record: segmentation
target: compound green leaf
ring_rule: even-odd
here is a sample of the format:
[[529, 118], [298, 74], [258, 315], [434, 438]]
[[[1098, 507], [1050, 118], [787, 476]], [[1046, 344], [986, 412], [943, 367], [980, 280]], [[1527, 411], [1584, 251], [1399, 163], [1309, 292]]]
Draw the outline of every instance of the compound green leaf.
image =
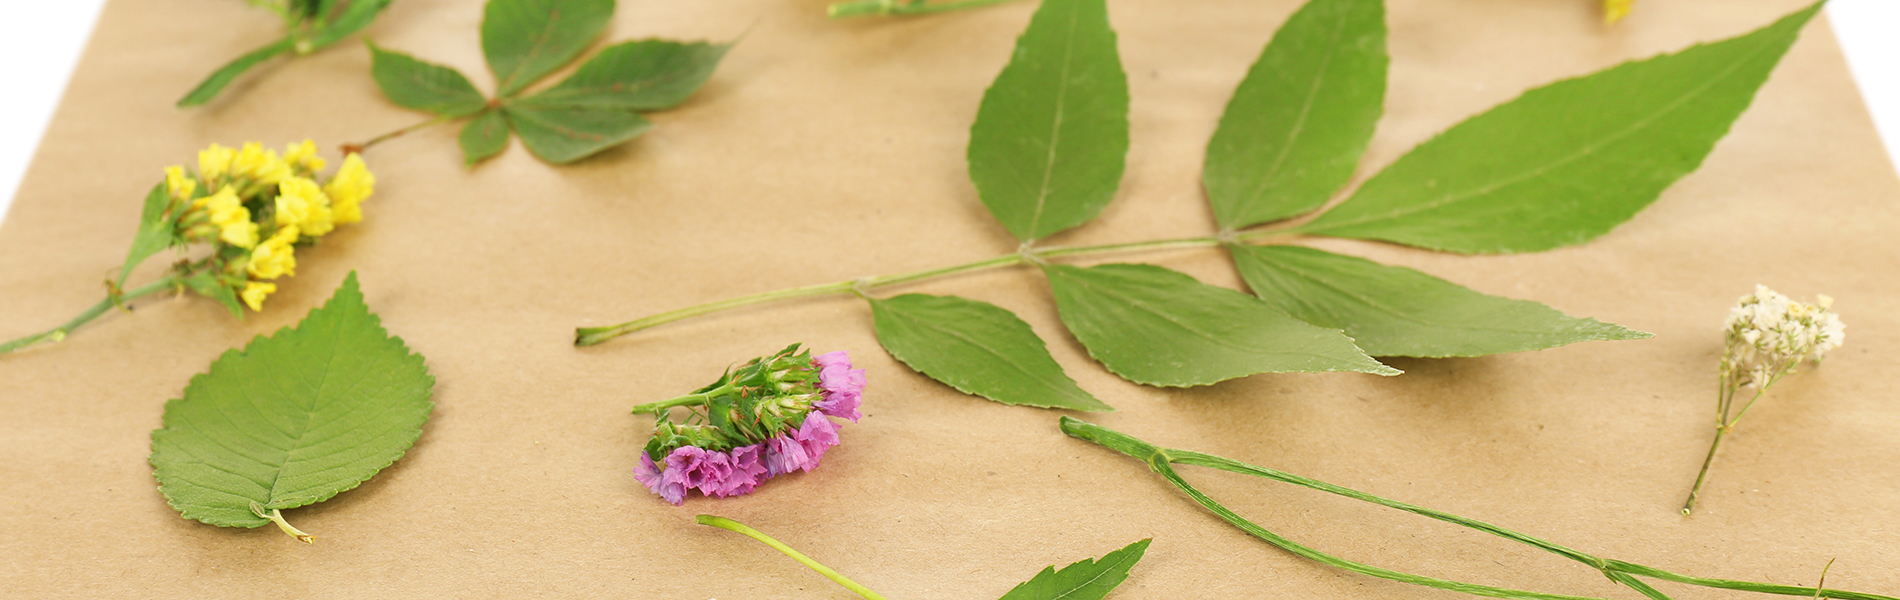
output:
[[1053, 566], [1047, 567], [1030, 580], [1017, 586], [999, 600], [1101, 600], [1127, 578], [1130, 569], [1141, 560], [1151, 540], [1144, 539], [1104, 556], [1100, 560], [1086, 559], [1072, 564], [1058, 571]]
[[489, 110], [478, 115], [464, 126], [459, 135], [459, 143], [464, 153], [465, 164], [471, 165], [491, 157], [505, 150], [509, 139], [510, 131], [507, 119], [500, 110]]
[[1150, 265], [1111, 264], [1085, 268], [1060, 265], [1044, 266], [1063, 322], [1097, 360], [1113, 372], [1136, 383], [1161, 386], [1205, 385], [1258, 373], [1351, 371], [1388, 375], [1400, 373], [1366, 355], [1338, 330], [1312, 326], [1241, 292], [1204, 284], [1182, 273]]
[[1387, 68], [1383, 0], [1312, 0], [1287, 20], [1260, 55], [1234, 93], [1207, 148], [1202, 180], [1218, 223], [1226, 229], [1237, 229], [1299, 215], [1319, 207], [1350, 179], [1381, 115]]
[[1017, 43], [1012, 59], [985, 93], [972, 129], [968, 151], [969, 173], [983, 203], [1018, 238], [1029, 242], [1080, 224], [1094, 217], [1111, 201], [1118, 187], [1128, 147], [1128, 86], [1116, 48], [1116, 36], [1109, 23], [1104, 0], [1044, 0]]
[[403, 53], [383, 49], [373, 44], [368, 44], [372, 54], [372, 77], [386, 96], [393, 102], [402, 107], [434, 113], [446, 117], [464, 116], [487, 108], [487, 100], [464, 75], [451, 68], [422, 61]]
[[367, 27], [392, 0], [337, 0], [322, 4], [318, 17], [322, 22], [321, 28], [309, 39], [312, 47], [324, 47]]
[[1382, 265], [1371, 261], [1298, 246], [1239, 246], [1230, 247], [1244, 280], [1263, 301], [1306, 322], [1323, 327], [1342, 329], [1369, 355], [1431, 357], [1473, 356], [1544, 349], [1585, 341], [1643, 339], [1651, 335], [1592, 319], [1571, 317], [1540, 303], [1486, 295], [1409, 268]]
[[1538, 251], [1586, 241], [1608, 231], [1654, 201], [1667, 186], [1696, 168], [1752, 100], [1759, 87], [1821, 4], [1817, 3], [1755, 32], [1544, 86], [1469, 119], [1410, 151], [1361, 187], [1350, 199], [1300, 229], [1307, 233], [1381, 240], [1439, 250], [1474, 253]]
[[215, 71], [178, 101], [176, 106], [181, 108], [201, 105], [211, 100], [235, 79], [249, 69], [264, 61], [292, 50], [296, 41], [291, 37], [287, 36], [244, 55], [221, 67]]
[[165, 183], [159, 183], [149, 192], [145, 201], [139, 226], [120, 272], [117, 285], [122, 287], [134, 268], [151, 256], [181, 242], [177, 233], [177, 215], [170, 211], [171, 200]]
[[490, 0], [485, 8], [481, 31], [484, 55], [498, 83], [497, 97], [509, 97], [554, 70], [567, 63], [585, 49], [607, 24], [615, 9], [614, 0]]
[[208, 373], [195, 376], [181, 398], [166, 403], [162, 428], [153, 432], [151, 461], [163, 496], [185, 517], [218, 526], [257, 527], [269, 523], [257, 510], [277, 511], [316, 503], [355, 487], [398, 459], [417, 439], [432, 407], [429, 397], [434, 382], [420, 356], [409, 351], [400, 338], [390, 337], [364, 304], [353, 272], [331, 299], [297, 325], [254, 340], [242, 350], [229, 350], [212, 364]]
[[601, 51], [582, 65], [574, 74], [555, 86], [533, 95], [530, 101], [541, 106], [612, 108], [628, 110], [658, 110], [670, 108], [684, 101], [709, 78], [731, 44], [684, 43], [662, 40], [641, 40], [613, 45]]
[[513, 103], [503, 109], [514, 130], [533, 154], [551, 163], [563, 164], [575, 161], [636, 137], [651, 127], [651, 123], [636, 113], [622, 110], [582, 108], [544, 107], [526, 103]]
[[988, 303], [958, 297], [908, 294], [884, 300], [871, 299], [877, 337], [886, 350], [910, 367], [960, 391], [1007, 404], [1091, 411], [1114, 410], [1079, 387], [1062, 369], [1030, 326], [1007, 310]]

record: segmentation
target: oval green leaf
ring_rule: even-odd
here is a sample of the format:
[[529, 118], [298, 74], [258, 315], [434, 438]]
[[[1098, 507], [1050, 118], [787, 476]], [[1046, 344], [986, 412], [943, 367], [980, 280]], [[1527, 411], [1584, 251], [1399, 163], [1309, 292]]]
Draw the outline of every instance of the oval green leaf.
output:
[[1112, 552], [1098, 560], [1086, 559], [1072, 564], [1058, 571], [1053, 566], [1046, 568], [1029, 581], [1019, 584], [999, 600], [1100, 600], [1126, 580], [1130, 570], [1144, 555], [1151, 540], [1144, 539]]
[[883, 300], [871, 299], [877, 338], [889, 353], [912, 368], [955, 389], [1006, 404], [1091, 411], [1114, 410], [1082, 389], [1067, 376], [1029, 325], [1007, 310], [988, 303], [958, 297], [908, 294]]
[[1655, 200], [1666, 187], [1696, 168], [1747, 106], [1804, 25], [1820, 9], [1819, 2], [1753, 33], [1547, 85], [1467, 120], [1413, 149], [1366, 183], [1350, 199], [1300, 229], [1305, 232], [1342, 237], [1384, 240], [1423, 248], [1469, 253], [1497, 253], [1539, 251], [1587, 241], [1623, 222]]
[[508, 122], [500, 110], [489, 110], [478, 115], [467, 123], [459, 133], [459, 143], [463, 152], [466, 165], [471, 165], [491, 157], [505, 150], [509, 139], [510, 131]]
[[1202, 180], [1218, 223], [1225, 229], [1237, 229], [1299, 215], [1319, 207], [1350, 179], [1381, 115], [1388, 61], [1382, 0], [1312, 0], [1287, 20], [1260, 55], [1234, 93], [1207, 148]]
[[486, 109], [487, 100], [464, 75], [451, 68], [422, 61], [403, 53], [385, 50], [370, 42], [369, 47], [372, 53], [372, 76], [383, 93], [394, 103], [405, 108], [429, 112], [448, 117], [464, 116]]
[[512, 103], [502, 109], [512, 127], [532, 153], [550, 163], [565, 164], [587, 157], [637, 136], [651, 127], [651, 123], [636, 113], [621, 110], [581, 108], [542, 107], [524, 103]]
[[490, 0], [486, 5], [481, 29], [482, 45], [486, 60], [497, 81], [497, 97], [509, 97], [554, 70], [567, 63], [584, 50], [607, 24], [615, 9], [614, 0]]
[[241, 56], [228, 63], [212, 73], [177, 102], [176, 106], [181, 108], [201, 105], [211, 100], [241, 74], [260, 63], [281, 54], [291, 51], [295, 44], [294, 38], [287, 36], [281, 39]]
[[1382, 265], [1371, 261], [1298, 246], [1239, 246], [1229, 246], [1245, 282], [1264, 302], [1311, 324], [1342, 330], [1371, 356], [1464, 357], [1545, 349], [1584, 341], [1644, 339], [1651, 335], [1592, 319], [1572, 317], [1540, 303], [1486, 295], [1409, 268]]
[[178, 215], [170, 210], [171, 200], [165, 183], [159, 183], [149, 192], [144, 204], [139, 226], [116, 283], [121, 288], [134, 268], [151, 256], [172, 246], [184, 243], [177, 233], [177, 223]]
[[355, 487], [402, 456], [417, 439], [432, 407], [429, 397], [434, 382], [420, 356], [411, 352], [400, 338], [390, 337], [364, 304], [353, 272], [331, 299], [294, 327], [252, 341], [242, 350], [229, 350], [211, 365], [209, 372], [194, 377], [181, 398], [166, 403], [162, 428], [153, 432], [151, 462], [166, 501], [184, 516], [217, 526], [257, 527], [271, 522], [253, 511], [253, 504], [266, 509], [287, 509], [320, 502]]
[[662, 40], [640, 40], [610, 46], [588, 60], [572, 75], [553, 87], [533, 95], [529, 100], [540, 106], [611, 108], [646, 111], [668, 109], [684, 101], [709, 78], [731, 44], [685, 43]]
[[1103, 0], [1044, 0], [1016, 45], [1013, 57], [984, 95], [972, 130], [968, 151], [969, 173], [983, 203], [1015, 237], [1028, 242], [1091, 220], [1113, 199], [1123, 172], [1128, 143], [1128, 98], [1127, 83]]
[[1150, 265], [1111, 264], [1085, 268], [1060, 265], [1045, 265], [1062, 321], [1098, 361], [1118, 375], [1140, 384], [1179, 387], [1210, 384], [1258, 373], [1347, 371], [1392, 375], [1400, 374], [1366, 355], [1338, 330], [1316, 327], [1292, 317], [1246, 294], [1201, 283], [1182, 273]]
[[369, 25], [392, 0], [339, 0], [335, 2], [328, 2], [319, 10], [320, 28], [310, 39], [311, 45], [320, 48], [333, 43]]

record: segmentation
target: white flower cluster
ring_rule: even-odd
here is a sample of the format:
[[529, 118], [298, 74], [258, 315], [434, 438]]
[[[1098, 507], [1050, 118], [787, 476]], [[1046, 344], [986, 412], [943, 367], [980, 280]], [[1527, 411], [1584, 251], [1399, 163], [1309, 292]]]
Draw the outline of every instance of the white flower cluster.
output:
[[1830, 309], [1832, 298], [1819, 294], [1816, 305], [1800, 303], [1758, 284], [1755, 292], [1741, 298], [1731, 310], [1726, 329], [1727, 361], [1738, 367], [1752, 361], [1758, 361], [1751, 373], [1752, 384], [1762, 385], [1785, 369], [1789, 369], [1805, 359], [1820, 360], [1825, 353], [1842, 345], [1845, 326]]

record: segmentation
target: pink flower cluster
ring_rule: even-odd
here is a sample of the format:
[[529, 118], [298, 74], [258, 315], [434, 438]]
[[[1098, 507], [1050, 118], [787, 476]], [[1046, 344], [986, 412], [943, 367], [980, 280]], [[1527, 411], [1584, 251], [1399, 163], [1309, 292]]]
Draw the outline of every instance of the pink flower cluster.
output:
[[643, 451], [634, 476], [653, 492], [674, 505], [681, 505], [689, 490], [698, 490], [708, 497], [727, 497], [749, 493], [766, 479], [795, 471], [809, 471], [817, 466], [829, 448], [840, 443], [836, 427], [827, 417], [837, 417], [857, 422], [862, 393], [866, 381], [863, 369], [853, 369], [845, 352], [839, 351], [815, 357], [812, 365], [819, 369], [821, 399], [813, 403], [813, 410], [806, 414], [802, 424], [766, 441], [721, 452], [690, 446], [675, 447], [664, 459], [664, 469]]

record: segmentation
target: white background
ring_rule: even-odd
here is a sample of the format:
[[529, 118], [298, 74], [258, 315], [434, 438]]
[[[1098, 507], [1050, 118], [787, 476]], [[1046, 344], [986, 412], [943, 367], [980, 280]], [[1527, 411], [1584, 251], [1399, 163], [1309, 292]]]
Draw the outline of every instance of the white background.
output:
[[[0, 97], [0, 216], [5, 213], [80, 54], [105, 0], [59, 0], [36, 2], [11, 2], [5, 18], [0, 20], [0, 56], [31, 57], [8, 66], [7, 93]], [[1826, 10], [1886, 147], [1892, 149], [1900, 141], [1900, 34], [1900, 0], [1832, 0]]]

